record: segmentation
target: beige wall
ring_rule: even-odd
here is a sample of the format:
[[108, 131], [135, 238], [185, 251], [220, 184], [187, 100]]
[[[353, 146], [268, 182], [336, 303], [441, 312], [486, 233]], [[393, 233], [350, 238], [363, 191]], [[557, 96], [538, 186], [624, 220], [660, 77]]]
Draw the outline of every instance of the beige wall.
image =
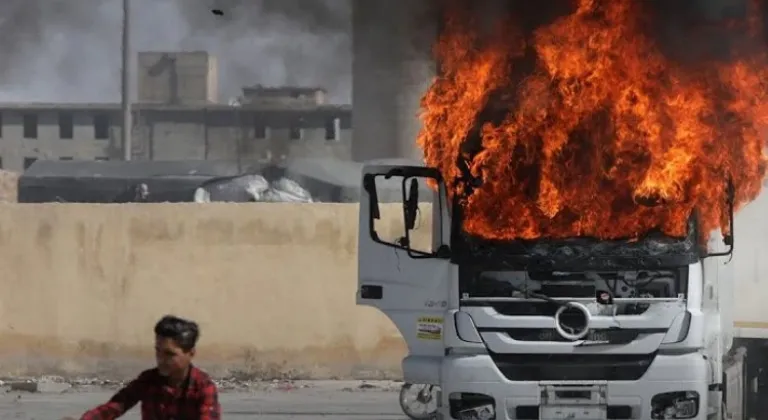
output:
[[200, 362], [215, 374], [238, 372], [265, 378], [284, 375], [303, 377], [376, 377], [397, 375], [406, 348], [393, 325], [374, 309], [355, 306], [356, 274], [357, 205], [236, 204], [134, 205], [28, 205], [0, 204], [0, 291], [0, 375], [47, 374], [94, 374], [123, 377], [152, 362], [152, 325], [162, 314], [173, 313], [194, 318], [201, 323]]

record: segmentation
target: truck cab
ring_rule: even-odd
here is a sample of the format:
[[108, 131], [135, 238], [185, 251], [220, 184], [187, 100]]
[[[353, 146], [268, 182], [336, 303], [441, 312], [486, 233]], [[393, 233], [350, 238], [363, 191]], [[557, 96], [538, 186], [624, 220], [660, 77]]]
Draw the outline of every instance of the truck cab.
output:
[[654, 233], [630, 240], [599, 240], [592, 238], [543, 239], [531, 241], [490, 241], [463, 233], [461, 205], [451, 201], [445, 183], [436, 168], [376, 164], [363, 169], [360, 205], [358, 304], [378, 308], [395, 324], [409, 348], [402, 367], [405, 382], [440, 385], [439, 419], [725, 419], [739, 410], [743, 401], [727, 401], [727, 383], [740, 384], [740, 372], [732, 345], [732, 329], [729, 258], [732, 241], [730, 235], [702, 246], [694, 217], [689, 224], [689, 236], [678, 239]]

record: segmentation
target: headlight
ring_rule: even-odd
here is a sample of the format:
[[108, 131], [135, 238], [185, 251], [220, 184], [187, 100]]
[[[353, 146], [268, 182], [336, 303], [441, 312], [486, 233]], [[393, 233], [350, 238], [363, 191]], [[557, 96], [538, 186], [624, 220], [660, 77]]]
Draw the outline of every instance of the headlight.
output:
[[700, 399], [698, 393], [694, 391], [682, 391], [680, 392], [672, 392], [655, 395], [651, 401], [652, 410], [651, 415], [651, 419], [689, 419], [698, 416]]

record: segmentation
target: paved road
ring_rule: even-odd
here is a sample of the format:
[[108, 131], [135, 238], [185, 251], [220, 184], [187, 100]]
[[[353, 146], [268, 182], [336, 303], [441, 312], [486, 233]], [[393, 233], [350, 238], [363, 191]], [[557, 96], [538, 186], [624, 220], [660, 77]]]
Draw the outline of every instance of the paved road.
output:
[[[377, 389], [342, 389], [338, 387], [325, 387], [321, 386], [289, 390], [258, 390], [243, 392], [226, 392], [221, 395], [224, 414], [224, 419], [303, 420], [331, 419], [346, 420], [401, 420], [405, 418], [399, 410], [396, 392]], [[74, 391], [58, 394], [39, 394], [8, 392], [0, 396], [0, 420], [58, 420], [65, 416], [77, 416], [90, 407], [108, 399], [112, 392], [100, 390], [84, 392]], [[127, 420], [140, 420], [136, 407], [130, 414], [123, 417]]]

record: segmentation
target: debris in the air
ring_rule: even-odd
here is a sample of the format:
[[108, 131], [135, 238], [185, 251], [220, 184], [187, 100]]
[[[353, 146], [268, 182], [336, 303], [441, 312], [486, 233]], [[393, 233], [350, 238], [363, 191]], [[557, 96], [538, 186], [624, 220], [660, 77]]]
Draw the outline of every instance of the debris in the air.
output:
[[223, 16], [224, 14], [224, 13], [222, 9], [215, 8], [210, 11], [215, 15], [219, 16]]

